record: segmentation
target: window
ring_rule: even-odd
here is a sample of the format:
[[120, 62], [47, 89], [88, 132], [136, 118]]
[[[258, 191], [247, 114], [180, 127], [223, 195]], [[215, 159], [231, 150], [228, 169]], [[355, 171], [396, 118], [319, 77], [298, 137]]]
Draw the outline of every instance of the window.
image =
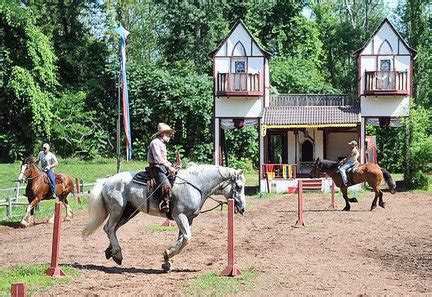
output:
[[246, 56], [246, 51], [243, 45], [240, 41], [238, 41], [233, 49], [232, 54], [232, 56]]
[[245, 61], [235, 61], [235, 73], [245, 73], [246, 70]]
[[302, 145], [301, 148], [301, 161], [304, 162], [311, 162], [314, 160], [313, 155], [313, 145], [311, 141], [307, 140], [305, 140]]

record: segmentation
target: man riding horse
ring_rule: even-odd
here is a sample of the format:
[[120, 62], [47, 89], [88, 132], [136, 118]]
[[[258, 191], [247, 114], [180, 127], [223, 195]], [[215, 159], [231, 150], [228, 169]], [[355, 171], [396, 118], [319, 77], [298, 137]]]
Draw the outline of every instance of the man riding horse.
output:
[[161, 201], [159, 205], [160, 212], [169, 212], [170, 206], [170, 200], [172, 193], [172, 187], [168, 178], [168, 174], [172, 174], [177, 171], [167, 159], [167, 152], [166, 145], [170, 140], [171, 136], [175, 131], [166, 124], [164, 123], [158, 123], [158, 132], [154, 134], [152, 138], [154, 138], [151, 142], [148, 148], [147, 160], [150, 168], [150, 174], [156, 179], [157, 186], [161, 188]]
[[348, 180], [346, 171], [351, 167], [355, 165], [358, 161], [358, 158], [360, 154], [357, 147], [357, 143], [354, 139], [352, 141], [348, 143], [351, 147], [351, 151], [350, 155], [343, 159], [338, 163], [342, 165], [339, 168], [339, 169], [344, 186], [348, 186]]
[[42, 147], [43, 151], [39, 152], [38, 157], [36, 161], [37, 166], [40, 160], [42, 168], [42, 170], [47, 174], [49, 181], [50, 188], [53, 200], [54, 199], [56, 199], [56, 190], [55, 175], [53, 169], [54, 167], [58, 165], [58, 161], [55, 155], [51, 152], [50, 151], [50, 146], [48, 143], [44, 143]]

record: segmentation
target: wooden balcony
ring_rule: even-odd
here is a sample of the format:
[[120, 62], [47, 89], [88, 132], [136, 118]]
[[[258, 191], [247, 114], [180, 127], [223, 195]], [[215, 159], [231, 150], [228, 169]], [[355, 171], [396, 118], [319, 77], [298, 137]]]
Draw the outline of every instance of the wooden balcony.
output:
[[365, 71], [365, 88], [364, 95], [408, 95], [408, 78], [407, 71]]
[[260, 87], [260, 73], [218, 73], [216, 79], [216, 95], [221, 96], [262, 96], [262, 91]]

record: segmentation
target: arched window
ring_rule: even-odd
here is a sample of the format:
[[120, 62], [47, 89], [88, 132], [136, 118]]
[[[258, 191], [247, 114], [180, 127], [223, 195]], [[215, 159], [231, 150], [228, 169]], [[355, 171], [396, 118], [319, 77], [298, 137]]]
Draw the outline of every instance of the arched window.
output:
[[246, 52], [245, 48], [241, 42], [239, 40], [234, 47], [232, 52], [232, 56], [246, 56]]
[[301, 161], [305, 162], [309, 162], [313, 161], [313, 145], [311, 141], [310, 140], [306, 140], [302, 143], [301, 150]]
[[387, 39], [383, 41], [379, 48], [379, 49], [378, 53], [381, 54], [392, 54], [393, 52], [393, 50], [390, 44]]

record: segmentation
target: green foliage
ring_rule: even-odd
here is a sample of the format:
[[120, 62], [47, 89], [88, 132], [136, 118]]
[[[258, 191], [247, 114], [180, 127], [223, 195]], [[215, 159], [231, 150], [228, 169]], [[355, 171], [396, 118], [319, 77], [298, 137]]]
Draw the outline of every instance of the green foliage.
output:
[[285, 58], [275, 59], [271, 61], [271, 70], [270, 74], [272, 83], [272, 86], [276, 87], [277, 92], [284, 93], [333, 93], [337, 92], [325, 79], [317, 66], [312, 60], [299, 57], [289, 57]]
[[419, 106], [413, 106], [411, 112], [410, 116], [404, 123], [408, 133], [407, 137], [406, 160], [406, 170], [404, 176], [404, 178], [409, 188], [416, 189], [423, 189], [427, 190], [429, 181], [427, 173], [432, 171], [432, 110]]

